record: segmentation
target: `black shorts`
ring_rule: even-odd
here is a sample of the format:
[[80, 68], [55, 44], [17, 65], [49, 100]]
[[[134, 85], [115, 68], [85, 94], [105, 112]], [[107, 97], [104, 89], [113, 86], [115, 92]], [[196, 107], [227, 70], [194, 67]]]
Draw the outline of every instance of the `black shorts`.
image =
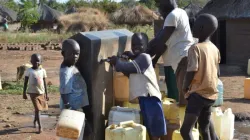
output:
[[196, 93], [194, 93], [190, 94], [190, 95], [187, 100], [188, 100], [188, 103], [186, 109], [186, 113], [198, 115], [196, 116], [200, 116], [200, 114], [202, 111], [207, 113], [211, 113], [211, 108], [215, 101], [213, 100], [207, 99], [203, 97]]

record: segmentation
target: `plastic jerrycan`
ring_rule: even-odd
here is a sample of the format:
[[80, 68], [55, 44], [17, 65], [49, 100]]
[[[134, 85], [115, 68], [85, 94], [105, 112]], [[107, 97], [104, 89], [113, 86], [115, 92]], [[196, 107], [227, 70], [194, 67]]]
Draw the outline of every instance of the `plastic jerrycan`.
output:
[[213, 106], [221, 106], [223, 103], [223, 92], [224, 94], [223, 84], [221, 80], [219, 78], [218, 80], [218, 84], [217, 88], [219, 92], [218, 93], [218, 97]]
[[165, 118], [167, 119], [169, 123], [174, 124], [178, 124], [180, 123], [179, 112], [179, 107], [177, 105], [175, 100], [170, 98], [164, 98], [162, 101], [162, 105]]
[[130, 101], [127, 101], [123, 102], [123, 107], [126, 107], [140, 110], [140, 108], [139, 104], [133, 103], [128, 102]]
[[[175, 130], [172, 137], [172, 140], [183, 140], [183, 139], [180, 133], [180, 130]], [[192, 131], [193, 140], [199, 140], [199, 133], [198, 129], [195, 129], [195, 127]]]
[[246, 99], [250, 99], [250, 78], [246, 78], [244, 82], [244, 98]]
[[82, 112], [72, 110], [64, 109], [61, 113], [57, 124], [56, 131], [56, 135], [63, 138], [70, 139], [78, 139], [80, 136], [81, 134], [83, 137], [84, 128], [85, 114]]
[[220, 135], [220, 139], [223, 140], [232, 140], [234, 136], [234, 126], [235, 116], [232, 112], [232, 110], [233, 109], [229, 108], [227, 110], [226, 109], [222, 118], [222, 127]]
[[114, 71], [113, 76], [113, 85], [114, 93], [114, 97], [116, 101], [129, 101], [129, 81], [128, 77], [123, 74], [124, 73]]
[[223, 113], [220, 107], [216, 107], [212, 112], [211, 119], [214, 125], [215, 131], [217, 135], [218, 136], [220, 137], [222, 126], [222, 120], [223, 122], [222, 117], [223, 119]]
[[146, 127], [140, 124], [137, 124], [132, 121], [125, 121], [127, 122], [122, 122], [118, 125], [113, 124], [113, 125], [108, 126], [105, 131], [105, 140], [146, 140]]

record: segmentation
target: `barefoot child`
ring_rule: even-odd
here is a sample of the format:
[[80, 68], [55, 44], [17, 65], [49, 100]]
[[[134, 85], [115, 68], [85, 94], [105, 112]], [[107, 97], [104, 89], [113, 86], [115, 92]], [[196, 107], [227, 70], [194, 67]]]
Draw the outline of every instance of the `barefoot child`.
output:
[[[40, 117], [40, 111], [47, 110], [48, 108], [48, 106], [46, 100], [48, 101], [49, 100], [47, 92], [46, 79], [47, 76], [46, 73], [45, 69], [44, 69], [40, 67], [42, 60], [41, 55], [39, 54], [33, 54], [31, 57], [31, 61], [32, 67], [26, 70], [25, 75], [24, 88], [23, 95], [23, 99], [27, 99], [26, 89], [27, 91], [27, 92], [30, 96], [30, 98], [34, 106], [35, 111], [34, 126], [35, 127], [36, 127], [36, 123], [38, 123], [39, 129], [39, 133], [43, 132], [42, 131], [42, 127]], [[28, 86], [28, 91], [27, 88], [27, 84]]]
[[188, 54], [188, 62], [187, 73], [184, 81], [183, 90], [186, 94], [185, 97], [187, 98], [188, 102], [186, 109], [186, 112], [183, 124], [181, 130], [181, 134], [184, 140], [189, 140], [193, 139], [191, 134], [194, 124], [198, 121], [200, 133], [204, 140], [212, 140], [217, 139], [215, 133], [213, 129], [213, 124], [210, 124], [211, 108], [217, 98], [218, 91], [217, 88], [219, 71], [220, 53], [216, 46], [210, 41], [211, 35], [217, 30], [218, 24], [217, 18], [209, 14], [203, 14], [198, 17], [194, 24], [193, 31], [193, 36], [199, 39], [199, 42], [190, 48]]
[[[87, 122], [85, 129], [86, 131], [87, 129], [90, 131], [91, 128], [86, 128], [87, 127], [91, 127], [87, 124], [91, 123], [89, 124], [91, 125], [92, 121], [92, 112], [89, 105], [89, 101], [87, 91], [87, 87], [85, 81], [82, 76], [81, 74], [75, 66], [80, 54], [80, 47], [78, 43], [75, 40], [71, 39], [66, 39], [62, 44], [62, 52], [61, 52], [64, 59], [61, 65], [60, 70], [60, 89], [61, 99], [60, 108], [63, 109], [63, 108], [75, 110], [82, 109], [85, 114], [88, 123]], [[87, 132], [83, 134], [87, 135]]]
[[131, 52], [125, 52], [124, 55], [127, 55], [133, 62], [124, 62], [119, 59], [115, 56], [112, 56], [110, 62], [115, 67], [116, 71], [125, 73], [124, 74], [129, 75], [130, 89], [130, 101], [139, 100], [140, 107], [144, 123], [147, 129], [150, 136], [151, 140], [157, 140], [162, 136], [166, 135], [166, 124], [162, 108], [161, 99], [161, 95], [158, 84], [156, 79], [156, 75], [152, 64], [152, 60], [149, 54], [144, 53], [146, 49], [148, 41], [147, 35], [143, 33], [136, 33], [132, 36], [132, 40], [131, 44], [133, 53]]

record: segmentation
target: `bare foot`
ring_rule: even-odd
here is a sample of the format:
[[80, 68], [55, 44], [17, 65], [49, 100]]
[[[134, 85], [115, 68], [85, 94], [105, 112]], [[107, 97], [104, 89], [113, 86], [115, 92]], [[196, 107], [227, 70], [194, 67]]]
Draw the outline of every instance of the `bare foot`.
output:
[[38, 134], [40, 134], [44, 131], [43, 130], [40, 126], [39, 129]]

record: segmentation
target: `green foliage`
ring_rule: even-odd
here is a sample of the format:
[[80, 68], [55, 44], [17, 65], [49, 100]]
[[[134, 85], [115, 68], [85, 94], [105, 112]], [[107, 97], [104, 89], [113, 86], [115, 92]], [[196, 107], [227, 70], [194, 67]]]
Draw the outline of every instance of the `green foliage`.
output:
[[156, 4], [155, 0], [141, 0], [140, 3], [144, 5], [150, 9], [156, 9]]
[[39, 14], [37, 8], [38, 7], [34, 7], [34, 2], [36, 1], [32, 0], [21, 0], [22, 4], [21, 2], [21, 7], [19, 15], [20, 15], [21, 23], [23, 28], [30, 27], [32, 24], [37, 23], [37, 22], [39, 18]]
[[132, 7], [138, 5], [138, 3], [134, 0], [122, 0], [121, 5], [125, 7]]
[[[0, 94], [10, 94], [21, 95], [23, 92], [23, 83], [9, 82], [5, 82], [1, 85], [3, 85], [3, 90], [0, 90]], [[58, 87], [56, 86], [51, 85], [53, 86], [48, 86], [48, 93], [58, 93]]]
[[5, 6], [8, 8], [9, 8], [17, 12], [19, 9], [19, 7], [17, 3], [13, 0], [11, 0], [7, 1], [4, 5]]
[[112, 13], [119, 9], [121, 6], [119, 3], [107, 0], [104, 0], [99, 2], [95, 1], [93, 2], [92, 5], [93, 8], [97, 8], [102, 10], [108, 13]]

